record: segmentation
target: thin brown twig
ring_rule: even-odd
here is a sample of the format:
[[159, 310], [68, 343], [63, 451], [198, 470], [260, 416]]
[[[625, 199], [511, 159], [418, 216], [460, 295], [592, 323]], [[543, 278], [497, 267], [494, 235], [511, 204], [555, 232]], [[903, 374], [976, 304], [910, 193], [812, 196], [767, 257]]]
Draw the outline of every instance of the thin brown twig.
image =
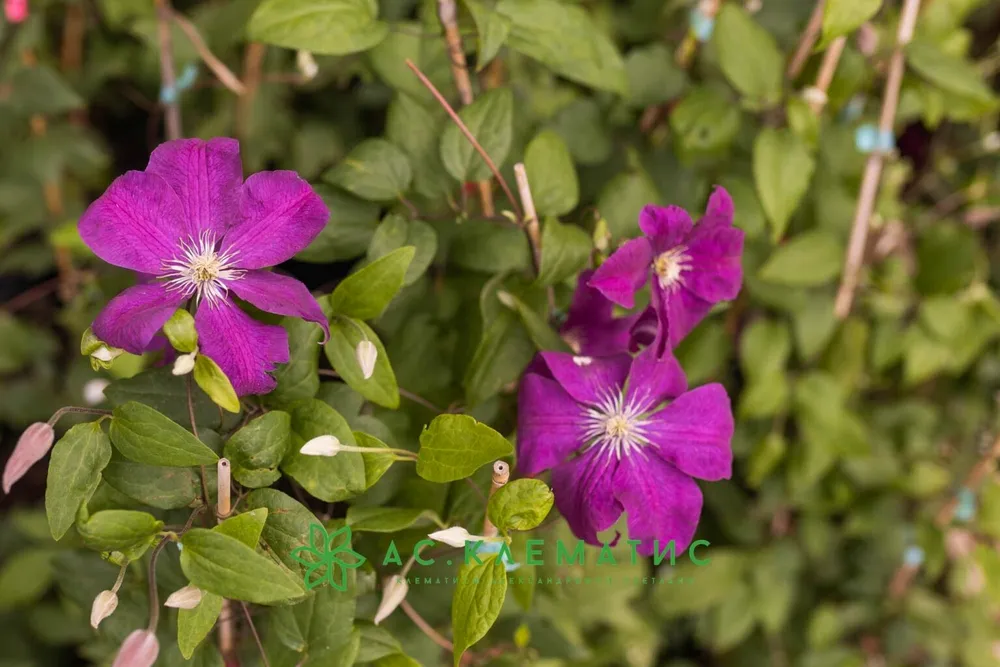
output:
[[175, 11], [171, 11], [171, 16], [188, 38], [201, 58], [221, 83], [237, 95], [243, 95], [246, 89], [242, 82], [226, 65], [213, 54], [201, 36], [196, 26], [183, 15]]
[[834, 40], [825, 53], [814, 85], [805, 91], [807, 102], [815, 115], [820, 115], [827, 102], [827, 92], [832, 81], [847, 41], [847, 36], [842, 36]]
[[[464, 107], [472, 104], [474, 97], [472, 86], [457, 20], [457, 9], [455, 0], [438, 0], [438, 16], [444, 30], [446, 44], [450, 62], [452, 74], [462, 102]], [[485, 216], [492, 216], [495, 212], [491, 182], [487, 179], [478, 182], [478, 186], [482, 211]]]
[[422, 618], [405, 599], [399, 604], [404, 612], [424, 634], [444, 650], [451, 652], [454, 650], [454, 645], [435, 630], [426, 620]]
[[541, 256], [541, 237], [539, 229], [539, 223], [524, 163], [516, 163], [514, 169], [516, 182], [524, 210], [524, 216], [523, 221], [525, 230], [530, 241], [536, 274], [540, 268]]
[[[979, 486], [982, 481], [989, 473], [995, 461], [1000, 460], [1000, 435], [998, 435], [990, 448], [982, 458], [970, 470], [963, 483], [963, 488], [972, 490]], [[937, 514], [935, 518], [935, 523], [942, 528], [948, 525], [952, 520], [959, 504], [958, 495], [953, 495]]]
[[15, 296], [0, 306], [0, 310], [12, 313], [33, 303], [56, 291], [60, 284], [60, 278], [56, 277], [37, 285]]
[[[834, 309], [836, 317], [842, 320], [850, 313], [864, 260], [869, 224], [880, 182], [885, 155], [882, 151], [875, 151], [869, 155], [866, 166], [844, 266], [841, 284], [837, 294]], [[920, 8], [920, 0], [905, 0], [899, 25], [896, 45], [889, 67], [879, 125], [880, 134], [892, 133], [905, 66], [904, 50], [912, 38]]]
[[261, 80], [264, 56], [266, 55], [266, 45], [258, 42], [251, 42], [246, 50], [244, 60], [243, 80], [245, 87], [244, 93], [237, 102], [237, 107], [235, 125], [236, 136], [241, 139], [245, 139], [249, 130], [253, 104], [257, 89]]
[[260, 653], [264, 667], [271, 667], [265, 650], [250, 613], [246, 602], [240, 601], [241, 606], [245, 617]]
[[818, 0], [786, 71], [787, 78], [794, 79], [800, 74], [819, 36], [822, 26], [825, 0]]
[[[176, 84], [176, 75], [174, 67], [172, 39], [170, 24], [172, 10], [169, 4], [169, 0], [155, 0], [158, 22], [159, 50], [162, 88], [174, 91]], [[165, 127], [167, 140], [179, 139], [182, 135], [180, 110], [177, 98], [164, 104], [165, 108]]]
[[438, 102], [442, 106], [459, 129], [483, 159], [497, 180], [511, 204], [518, 219], [523, 219], [523, 215], [511, 190], [496, 165], [475, 137], [440, 92], [419, 68], [410, 59], [406, 59], [406, 65], [414, 72], [421, 82], [432, 94]]

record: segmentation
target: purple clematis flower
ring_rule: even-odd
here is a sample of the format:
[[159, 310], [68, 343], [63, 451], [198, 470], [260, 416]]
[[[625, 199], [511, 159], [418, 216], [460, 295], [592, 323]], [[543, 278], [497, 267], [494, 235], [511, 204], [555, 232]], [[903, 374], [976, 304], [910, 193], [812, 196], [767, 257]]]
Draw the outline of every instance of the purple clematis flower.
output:
[[728, 397], [722, 385], [710, 384], [687, 392], [685, 375], [670, 352], [659, 359], [650, 347], [633, 359], [626, 354], [600, 358], [553, 352], [540, 353], [540, 362], [523, 377], [519, 393], [518, 468], [529, 477], [551, 468], [555, 503], [576, 536], [591, 544], [600, 544], [596, 534], [613, 526], [626, 511], [629, 538], [642, 541], [637, 553], [650, 555], [656, 545], [661, 553], [673, 539], [679, 552], [688, 546], [694, 536], [702, 506], [702, 494], [693, 478], [714, 481], [731, 477], [733, 418]]
[[560, 330], [562, 336], [578, 354], [597, 356], [611, 355], [621, 353], [628, 349], [632, 335], [631, 330], [640, 314], [634, 314], [621, 317], [614, 317], [614, 304], [588, 283], [595, 271], [587, 270], [580, 274], [566, 320]]
[[269, 373], [277, 363], [289, 362], [288, 334], [282, 327], [258, 323], [237, 306], [229, 292], [266, 312], [303, 318], [321, 325], [328, 336], [328, 325], [321, 308], [302, 282], [263, 269], [287, 260], [307, 246], [326, 224], [330, 212], [311, 186], [292, 171], [261, 172], [243, 180], [238, 141], [220, 137], [212, 140], [184, 139], [163, 143], [153, 151], [145, 171], [131, 171], [116, 179], [101, 197], [91, 204], [78, 223], [82, 239], [102, 260], [155, 278], [126, 290], [110, 301], [92, 325], [95, 335], [111, 345], [140, 355], [176, 309], [192, 298], [198, 303], [195, 318], [201, 352], [216, 362], [228, 376], [237, 394], [267, 393], [276, 385]]
[[702, 320], [715, 303], [736, 298], [742, 283], [741, 257], [744, 233], [733, 226], [733, 203], [727, 191], [719, 186], [710, 197], [704, 217], [694, 226], [687, 211], [675, 206], [665, 207], [645, 206], [640, 214], [639, 225], [645, 236], [626, 242], [597, 269], [589, 284], [615, 303], [627, 308], [634, 307], [634, 294], [644, 286], [653, 271], [651, 307], [655, 312], [659, 327], [659, 349], [667, 342], [672, 349]]

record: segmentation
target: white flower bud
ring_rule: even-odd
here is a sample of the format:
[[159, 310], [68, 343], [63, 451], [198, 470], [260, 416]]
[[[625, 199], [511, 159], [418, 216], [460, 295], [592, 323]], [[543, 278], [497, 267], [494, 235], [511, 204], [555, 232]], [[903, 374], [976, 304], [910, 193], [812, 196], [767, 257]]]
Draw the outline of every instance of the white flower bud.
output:
[[382, 599], [374, 617], [374, 624], [377, 625], [391, 614], [402, 602], [405, 598], [408, 592], [408, 584], [404, 578], [398, 574], [392, 576], [384, 587]]
[[86, 382], [83, 386], [82, 391], [84, 402], [91, 406], [95, 406], [101, 404], [105, 399], [104, 391], [110, 383], [107, 379], [101, 378], [97, 378]]
[[316, 76], [319, 68], [311, 52], [304, 50], [299, 50], [297, 53], [296, 63], [299, 70], [306, 80], [311, 80]]
[[450, 528], [434, 532], [427, 536], [436, 541], [444, 543], [454, 547], [463, 547], [469, 541], [487, 541], [490, 539], [484, 536], [470, 534], [467, 530], [459, 526], [455, 526]]
[[104, 590], [96, 596], [93, 602], [90, 619], [91, 628], [97, 629], [100, 623], [114, 612], [118, 605], [118, 598], [115, 592], [111, 590]]
[[193, 609], [199, 605], [202, 599], [203, 592], [195, 586], [190, 584], [171, 594], [164, 603], [164, 606], [181, 609]]
[[110, 348], [106, 345], [102, 345], [92, 352], [90, 356], [102, 362], [109, 363], [122, 354], [124, 350], [116, 348]]
[[335, 436], [329, 435], [324, 435], [312, 439], [305, 443], [299, 451], [302, 455], [332, 457], [341, 451], [342, 446], [339, 440]]
[[175, 360], [173, 367], [172, 374], [176, 376], [185, 375], [192, 372], [194, 368], [197, 351], [196, 351], [189, 354], [179, 355]]
[[364, 379], [372, 378], [378, 353], [375, 345], [370, 340], [361, 340], [356, 347], [356, 359], [362, 371]]

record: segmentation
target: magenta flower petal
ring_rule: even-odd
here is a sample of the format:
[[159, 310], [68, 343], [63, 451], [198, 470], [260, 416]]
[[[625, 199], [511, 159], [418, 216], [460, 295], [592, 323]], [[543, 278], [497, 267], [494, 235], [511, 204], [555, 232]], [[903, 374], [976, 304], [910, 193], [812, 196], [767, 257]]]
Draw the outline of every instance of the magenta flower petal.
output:
[[146, 172], [162, 177], [176, 193], [182, 205], [184, 214], [179, 221], [183, 238], [197, 238], [204, 232], [211, 232], [214, 239], [220, 239], [228, 228], [235, 222], [239, 206], [240, 190], [243, 180], [238, 140], [228, 138], [215, 138], [207, 141], [199, 139], [180, 139], [163, 143], [154, 150], [150, 157]]
[[709, 481], [716, 481], [731, 478], [733, 457], [731, 446], [734, 424], [729, 398], [724, 388], [719, 384], [710, 384], [695, 389], [682, 395], [661, 411], [651, 415], [645, 427], [645, 433], [661, 458], [689, 476]]
[[263, 270], [247, 271], [240, 279], [231, 282], [227, 285], [238, 297], [269, 313], [296, 317], [319, 324], [324, 332], [324, 343], [329, 337], [329, 323], [319, 304], [303, 283], [293, 278]]
[[254, 320], [241, 310], [227, 297], [203, 305], [196, 311], [195, 320], [201, 352], [217, 363], [230, 380], [238, 395], [269, 393], [277, 383], [269, 374], [278, 363], [286, 363], [290, 360], [287, 333], [283, 327], [263, 324]]
[[685, 287], [701, 298], [713, 303], [734, 299], [739, 293], [742, 282], [741, 258], [743, 247], [744, 235], [741, 230], [721, 224], [709, 226], [702, 223], [697, 227], [688, 244], [687, 254], [696, 270], [689, 271], [685, 276]]
[[164, 179], [146, 172], [130, 171], [115, 180], [103, 195], [90, 205], [79, 221], [78, 228], [82, 239], [98, 257], [111, 264], [141, 272], [155, 274], [162, 273], [165, 261], [179, 253], [184, 213], [180, 200]]
[[605, 401], [610, 394], [618, 392], [623, 385], [628, 373], [631, 359], [626, 353], [609, 357], [598, 357], [576, 356], [567, 353], [553, 352], [541, 352], [540, 355], [555, 379], [565, 392], [581, 403], [596, 405]]
[[732, 226], [735, 211], [732, 199], [728, 192], [722, 187], [716, 186], [708, 200], [704, 216], [699, 224], [708, 227], [718, 224], [726, 226]]
[[648, 238], [643, 237], [628, 241], [612, 254], [595, 272], [588, 284], [597, 289], [610, 300], [626, 308], [633, 308], [635, 293], [645, 285], [653, 258], [653, 250]]
[[240, 269], [256, 269], [269, 267], [284, 262], [306, 247], [321, 232], [329, 217], [329, 212], [323, 201], [307, 182], [291, 171], [273, 171], [253, 174], [243, 183], [238, 221], [227, 233], [222, 244], [223, 251], [236, 253], [234, 263]]
[[624, 509], [615, 497], [613, 486], [616, 469], [622, 464], [614, 457], [609, 455], [594, 446], [575, 459], [552, 469], [552, 483], [556, 506], [577, 537], [592, 545], [601, 545], [596, 533], [612, 528]]
[[675, 348], [702, 320], [710, 311], [713, 304], [699, 297], [690, 290], [682, 288], [672, 291], [664, 290], [654, 283], [654, 301], [657, 305], [656, 310], [660, 323], [660, 336], [664, 330], [670, 348]]
[[142, 354], [150, 344], [157, 332], [172, 315], [185, 299], [184, 293], [170, 289], [163, 283], [146, 283], [129, 288], [111, 300], [99, 314], [92, 327], [95, 335], [104, 342], [123, 349], [134, 354]]
[[554, 381], [535, 374], [528, 374], [523, 377], [519, 391], [519, 404], [517, 438], [518, 455], [517, 462], [518, 469], [523, 475], [533, 476], [560, 463], [581, 446], [587, 437], [583, 417], [583, 408]]
[[683, 209], [677, 206], [660, 207], [651, 205], [647, 205], [641, 210], [639, 218], [639, 226], [645, 236], [653, 240], [654, 253], [658, 253], [678, 245], [690, 234], [693, 224], [689, 214]]
[[659, 357], [655, 348], [651, 346], [639, 353], [632, 361], [625, 404], [634, 404], [644, 411], [649, 410], [666, 400], [679, 396], [687, 390], [687, 379], [679, 363], [668, 349]]
[[645, 556], [652, 555], [655, 539], [661, 552], [672, 539], [678, 552], [688, 547], [696, 531], [702, 507], [702, 494], [695, 481], [669, 464], [655, 456], [640, 457], [634, 456], [622, 460], [614, 473], [613, 484], [614, 494], [628, 516], [627, 521], [629, 539], [642, 541], [636, 552]]
[[52, 426], [44, 422], [38, 422], [30, 425], [20, 436], [12, 453], [5, 465], [2, 475], [2, 487], [4, 494], [9, 493], [12, 486], [27, 473], [30, 468], [47, 454], [53, 445], [55, 433]]
[[569, 311], [560, 333], [579, 354], [591, 356], [607, 356], [621, 353], [628, 349], [633, 324], [638, 318], [638, 314], [619, 318], [614, 317], [614, 304], [606, 298], [596, 289], [587, 284], [595, 272], [589, 269], [580, 274]]

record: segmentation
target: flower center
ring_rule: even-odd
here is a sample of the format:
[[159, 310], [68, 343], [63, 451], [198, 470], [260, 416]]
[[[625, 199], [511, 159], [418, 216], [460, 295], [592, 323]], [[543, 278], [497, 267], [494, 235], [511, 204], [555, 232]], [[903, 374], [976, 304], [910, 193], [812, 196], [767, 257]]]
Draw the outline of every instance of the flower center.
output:
[[653, 268], [658, 278], [661, 288], [668, 289], [678, 284], [682, 284], [681, 276], [683, 272], [690, 268], [691, 257], [686, 253], [687, 248], [683, 246], [678, 246], [660, 254], [654, 259]]
[[211, 232], [205, 232], [199, 237], [190, 239], [182, 245], [182, 255], [165, 263], [163, 277], [167, 279], [166, 283], [169, 290], [182, 291], [186, 297], [196, 296], [197, 301], [207, 300], [211, 304], [225, 297], [228, 292], [226, 281], [242, 279], [244, 272], [233, 267], [233, 261], [238, 253], [233, 251], [221, 253], [216, 249], [216, 242]]
[[633, 396], [626, 404], [624, 392], [619, 391], [605, 395], [597, 407], [588, 408], [585, 413], [586, 427], [586, 438], [592, 446], [601, 447], [609, 456], [614, 455], [619, 460], [623, 454], [627, 456], [636, 453], [645, 456], [640, 449], [650, 443], [645, 434], [646, 421], [642, 415], [642, 408]]

